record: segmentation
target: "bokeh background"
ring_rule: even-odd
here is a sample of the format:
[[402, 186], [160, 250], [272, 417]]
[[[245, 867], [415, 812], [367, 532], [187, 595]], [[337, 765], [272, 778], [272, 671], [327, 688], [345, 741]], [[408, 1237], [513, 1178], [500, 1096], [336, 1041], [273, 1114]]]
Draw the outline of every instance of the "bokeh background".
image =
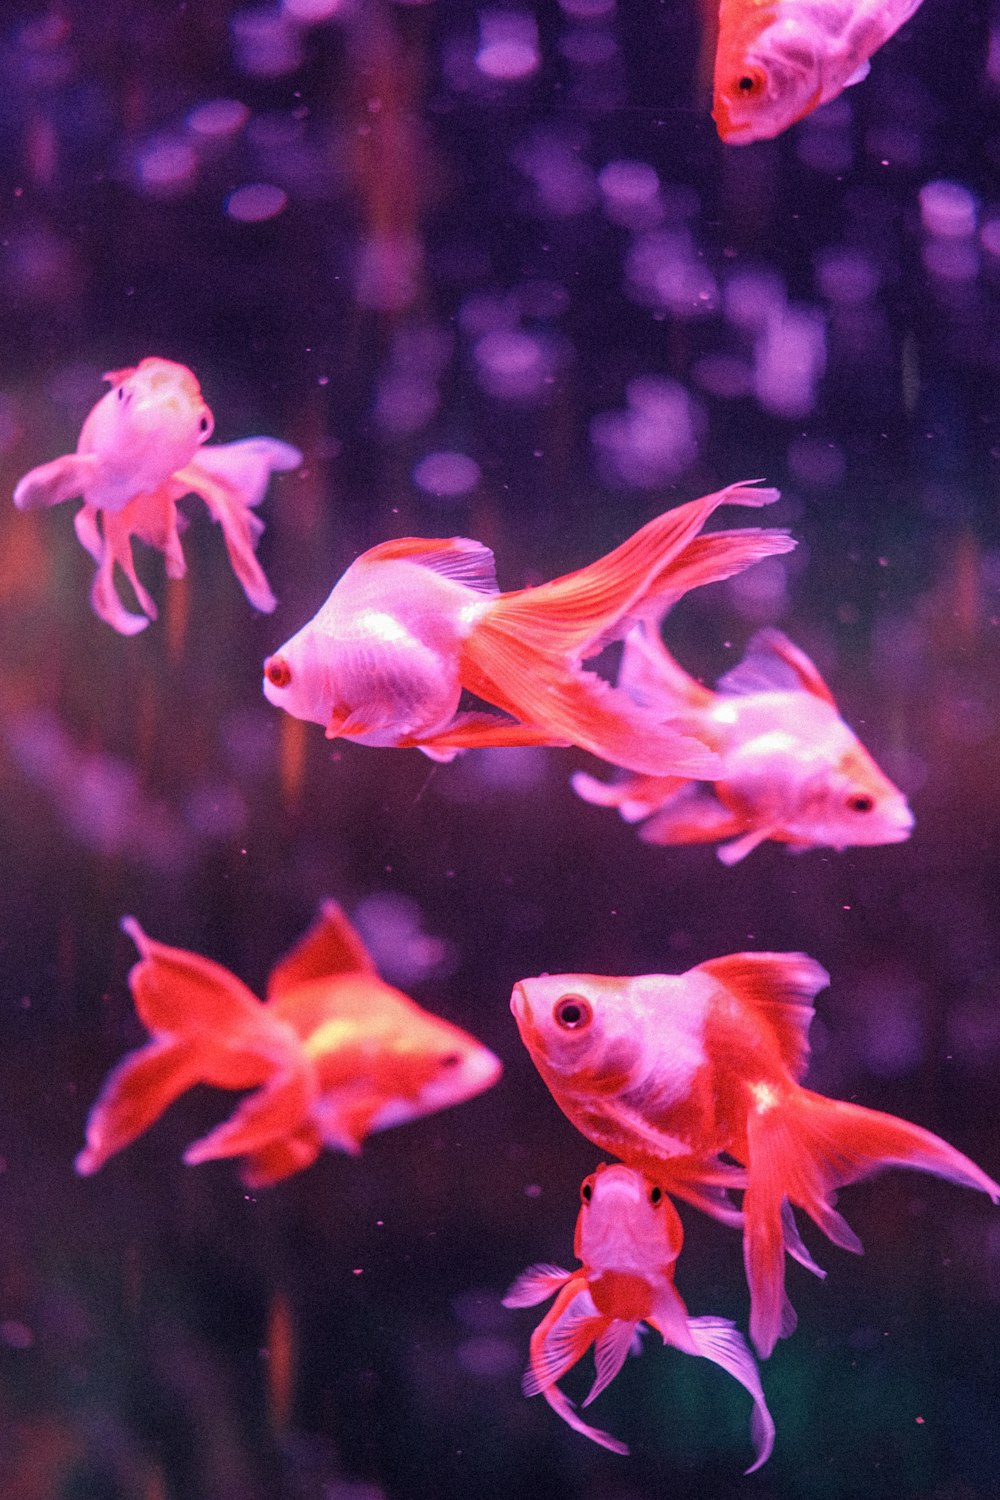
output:
[[[999, 1487], [1000, 1216], [983, 1197], [914, 1174], [896, 1173], [845, 1190], [839, 1204], [867, 1246], [861, 1261], [807, 1235], [830, 1277], [789, 1269], [800, 1326], [763, 1367], [779, 1441], [767, 1468], [749, 1479], [748, 1399], [720, 1370], [648, 1342], [597, 1404], [596, 1420], [633, 1445], [628, 1460], [596, 1449], [518, 1388], [535, 1314], [505, 1312], [499, 1297], [528, 1262], [570, 1263], [579, 1182], [597, 1155], [560, 1115], [521, 1049], [507, 1005], [513, 981], [543, 971], [670, 972], [739, 948], [805, 949], [832, 972], [813, 1030], [813, 1087], [917, 1120], [1000, 1173], [1000, 749], [1000, 412], [1000, 14], [984, 0], [930, 0], [875, 59], [870, 79], [777, 141], [733, 150], [716, 140], [704, 84], [712, 49], [696, 0], [298, 1], [248, 10], [226, 0], [8, 3], [0, 20], [0, 466], [7, 495], [26, 469], [70, 450], [105, 372], [158, 353], [195, 369], [223, 440], [268, 432], [302, 447], [304, 468], [271, 484], [260, 555], [281, 603], [272, 618], [253, 615], [228, 568], [220, 535], [191, 500], [187, 580], [167, 586], [158, 554], [139, 559], [162, 618], [139, 638], [120, 639], [88, 610], [91, 564], [73, 536], [70, 509], [0, 516], [0, 1487], [3, 1500], [634, 1500], [728, 1496], [773, 1500], [989, 1500]], [[261, 660], [310, 616], [357, 553], [393, 535], [472, 535], [495, 548], [501, 587], [516, 588], [590, 561], [665, 507], [758, 474], [783, 488], [771, 518], [801, 539], [796, 553], [685, 600], [666, 625], [671, 648], [709, 682], [737, 659], [755, 627], [775, 622], [817, 658], [848, 720], [913, 801], [918, 828], [905, 846], [796, 856], [768, 845], [728, 872], [710, 848], [657, 849], [568, 789], [575, 751], [486, 751], [437, 767], [417, 753], [334, 745], [285, 721], [260, 696]], [[224, 962], [256, 989], [329, 894], [349, 908], [388, 978], [482, 1038], [506, 1061], [502, 1083], [472, 1104], [372, 1138], [358, 1160], [331, 1155], [270, 1192], [247, 1193], [231, 1163], [184, 1168], [183, 1146], [230, 1110], [233, 1096], [198, 1089], [92, 1180], [73, 1176], [87, 1110], [107, 1070], [143, 1037], [125, 982], [133, 953], [117, 922], [133, 912], [152, 935]], [[733, 1233], [688, 1211], [678, 1282], [692, 1312], [747, 1317], [739, 1242]]]

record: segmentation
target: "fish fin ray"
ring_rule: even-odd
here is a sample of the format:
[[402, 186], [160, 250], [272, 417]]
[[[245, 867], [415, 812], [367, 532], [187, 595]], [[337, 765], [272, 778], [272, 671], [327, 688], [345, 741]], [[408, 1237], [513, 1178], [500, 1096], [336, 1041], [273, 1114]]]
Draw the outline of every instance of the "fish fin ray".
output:
[[242, 1165], [240, 1175], [242, 1183], [250, 1189], [268, 1187], [310, 1166], [322, 1150], [322, 1141], [313, 1126], [307, 1125], [292, 1133], [288, 1137], [278, 1140], [247, 1154]]
[[529, 1267], [516, 1278], [502, 1299], [502, 1306], [513, 1309], [536, 1305], [550, 1297], [571, 1279], [573, 1273], [552, 1264], [540, 1263]]
[[809, 1029], [814, 1015], [813, 998], [829, 984], [829, 975], [822, 966], [805, 954], [742, 952], [706, 961], [696, 967], [730, 990], [763, 1020], [773, 1032], [785, 1064], [796, 1079], [803, 1077], [809, 1058]]
[[682, 784], [679, 790], [669, 791], [665, 800], [657, 807], [650, 809], [651, 814], [639, 830], [640, 841], [657, 845], [685, 845], [715, 841], [741, 829], [743, 822], [723, 804], [709, 786]]
[[533, 1333], [530, 1345], [530, 1363], [521, 1383], [525, 1396], [534, 1395], [555, 1382], [578, 1362], [609, 1321], [598, 1313], [584, 1278], [578, 1274], [563, 1286], [551, 1308]]
[[485, 595], [499, 595], [494, 554], [490, 548], [469, 538], [453, 537], [444, 539], [400, 538], [379, 544], [364, 554], [365, 565], [371, 562], [406, 561], [418, 565]]
[[120, 925], [136, 944], [140, 957], [127, 976], [138, 1014], [149, 1032], [187, 1035], [200, 1031], [221, 1040], [234, 1033], [259, 1030], [266, 1015], [261, 1004], [243, 983], [226, 968], [200, 955], [166, 945], [148, 937], [134, 917], [124, 917]]
[[198, 462], [199, 454], [173, 477], [176, 481], [185, 485], [203, 500], [213, 520], [220, 525], [231, 566], [249, 602], [261, 612], [272, 613], [277, 603], [255, 552], [256, 545], [264, 524], [249, 507], [253, 503], [236, 482], [223, 472], [211, 472]]
[[599, 1333], [594, 1346], [596, 1377], [582, 1405], [586, 1407], [605, 1389], [620, 1371], [631, 1351], [637, 1323], [633, 1320], [614, 1319]]
[[82, 1176], [92, 1175], [110, 1158], [146, 1131], [182, 1093], [200, 1081], [199, 1048], [196, 1041], [159, 1038], [127, 1054], [109, 1073], [88, 1115], [86, 1126], [86, 1143], [75, 1159], [75, 1171]]
[[459, 713], [444, 730], [430, 736], [408, 737], [400, 742], [402, 747], [413, 746], [434, 758], [450, 759], [461, 750], [492, 747], [531, 746], [564, 746], [569, 744], [568, 739], [557, 739], [548, 731], [537, 726], [479, 711]]
[[754, 1406], [751, 1422], [751, 1435], [755, 1450], [755, 1462], [744, 1472], [752, 1473], [766, 1462], [772, 1451], [775, 1437], [775, 1426], [766, 1402], [756, 1361], [739, 1332], [730, 1321], [716, 1317], [703, 1317], [688, 1319], [688, 1329], [698, 1354], [718, 1365], [737, 1380], [752, 1397]]
[[302, 1057], [301, 1050], [290, 1046], [284, 1058], [275, 1057], [273, 1075], [254, 1093], [243, 1100], [229, 1118], [190, 1146], [184, 1154], [185, 1164], [195, 1165], [214, 1159], [252, 1154], [299, 1132], [306, 1123], [316, 1091], [315, 1071]]
[[76, 496], [84, 495], [97, 472], [98, 458], [91, 454], [66, 455], [34, 468], [21, 478], [13, 493], [14, 506], [23, 511], [54, 506]]
[[721, 693], [738, 696], [777, 691], [805, 691], [837, 708], [830, 689], [809, 657], [779, 630], [769, 627], [755, 633], [748, 644], [743, 660], [718, 680], [717, 688]]
[[304, 935], [271, 970], [267, 985], [267, 1003], [272, 1002], [303, 983], [328, 977], [358, 974], [378, 978], [378, 971], [360, 936], [338, 903], [328, 898], [321, 903], [317, 917]]
[[644, 625], [632, 627], [625, 639], [616, 685], [638, 704], [667, 713], [676, 713], [678, 709], [703, 710], [710, 706], [716, 695], [697, 681], [680, 666], [654, 631]]

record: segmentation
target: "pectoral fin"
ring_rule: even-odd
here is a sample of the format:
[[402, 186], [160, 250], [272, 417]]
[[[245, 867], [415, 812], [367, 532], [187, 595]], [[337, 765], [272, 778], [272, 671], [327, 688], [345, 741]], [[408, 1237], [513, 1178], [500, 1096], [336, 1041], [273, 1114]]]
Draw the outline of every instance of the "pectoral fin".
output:
[[643, 842], [664, 845], [674, 845], [712, 842], [741, 832], [744, 827], [743, 821], [725, 807], [709, 787], [698, 784], [689, 784], [665, 801], [649, 820], [642, 825], [639, 835]]
[[94, 454], [73, 454], [61, 457], [31, 470], [17, 484], [12, 497], [19, 511], [53, 506], [73, 497], [83, 495], [96, 476], [98, 461]]

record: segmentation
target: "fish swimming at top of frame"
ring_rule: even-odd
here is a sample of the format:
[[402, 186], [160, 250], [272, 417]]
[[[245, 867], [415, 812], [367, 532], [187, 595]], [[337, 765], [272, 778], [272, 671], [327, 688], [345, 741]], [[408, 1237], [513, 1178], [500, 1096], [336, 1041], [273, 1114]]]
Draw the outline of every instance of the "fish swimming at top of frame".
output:
[[720, 680], [715, 693], [700, 684], [679, 666], [655, 633], [640, 625], [626, 639], [617, 685], [644, 708], [655, 709], [718, 752], [719, 768], [708, 784], [681, 778], [634, 776], [608, 784], [580, 771], [571, 778], [575, 790], [586, 802], [616, 807], [627, 822], [644, 822], [639, 837], [649, 843], [669, 845], [729, 840], [717, 850], [721, 862], [732, 866], [765, 840], [777, 840], [797, 849], [891, 844], [907, 839], [915, 823], [905, 795], [892, 784], [840, 716], [830, 690], [807, 655], [775, 628], [761, 630], [753, 637], [743, 660]]
[[531, 1337], [529, 1366], [523, 1382], [526, 1396], [541, 1392], [552, 1407], [572, 1428], [614, 1452], [628, 1453], [627, 1445], [582, 1421], [556, 1382], [594, 1345], [596, 1379], [583, 1405], [588, 1405], [615, 1378], [636, 1343], [640, 1323], [647, 1322], [669, 1343], [683, 1352], [707, 1358], [732, 1374], [753, 1397], [752, 1435], [757, 1456], [748, 1473], [758, 1468], [770, 1457], [775, 1433], [752, 1354], [731, 1322], [715, 1316], [691, 1318], [674, 1284], [674, 1269], [684, 1234], [676, 1211], [662, 1188], [627, 1166], [602, 1164], [581, 1186], [582, 1204], [576, 1225], [574, 1253], [582, 1263], [576, 1272], [545, 1264], [532, 1266], [518, 1277], [502, 1301], [509, 1308], [532, 1306], [556, 1294], [555, 1302]]
[[[323, 724], [329, 738], [342, 737], [371, 746], [416, 747], [435, 760], [450, 760], [461, 749], [489, 745], [574, 744], [627, 769], [650, 773], [710, 774], [717, 756], [697, 738], [639, 709], [628, 697], [579, 665], [649, 612], [659, 617], [687, 589], [730, 576], [762, 558], [790, 550], [795, 544], [785, 531], [755, 529], [699, 535], [707, 519], [722, 503], [758, 507], [776, 500], [778, 491], [739, 484], [673, 509], [650, 522], [606, 557], [549, 583], [500, 594], [491, 550], [474, 540], [405, 538], [384, 543], [361, 555], [344, 573], [317, 614], [264, 664], [264, 694], [271, 703], [302, 719]], [[458, 710], [465, 689], [511, 716]]]
[[800, 1085], [808, 1059], [813, 996], [829, 982], [824, 968], [804, 954], [742, 952], [703, 963], [683, 974], [617, 978], [578, 974], [548, 975], [516, 983], [510, 1003], [523, 1041], [558, 1106], [589, 1140], [662, 1186], [723, 1218], [725, 1213], [699, 1192], [699, 1184], [718, 1184], [721, 1152], [745, 1167], [742, 1209], [745, 1265], [751, 1295], [750, 1336], [763, 1357], [796, 1325], [784, 1288], [784, 1252], [822, 1276], [796, 1231], [791, 1205], [800, 1206], [837, 1246], [859, 1252], [860, 1242], [832, 1204], [837, 1188], [892, 1164], [922, 1170], [985, 1192], [998, 1203], [1000, 1186], [969, 1159], [931, 1132], [885, 1113], [822, 1097]]
[[[84, 502], [74, 521], [77, 537], [98, 565], [90, 596], [95, 613], [123, 635], [134, 635], [157, 617], [156, 606], [136, 575], [131, 542], [133, 535], [164, 553], [169, 578], [183, 578], [186, 567], [179, 536], [178, 501], [192, 491], [204, 500], [213, 519], [220, 524], [231, 563], [249, 601], [260, 611], [272, 611], [276, 602], [253, 551], [264, 525], [252, 511], [262, 498], [272, 471], [294, 470], [303, 460], [299, 450], [277, 439], [260, 437], [204, 448], [215, 424], [195, 376], [187, 367], [159, 357], [147, 357], [135, 367], [110, 372], [104, 377], [113, 387], [96, 404], [83, 423], [76, 451], [30, 470], [15, 487], [14, 504], [21, 510], [49, 507], [80, 495]], [[128, 612], [116, 589], [114, 575], [116, 563], [130, 583], [144, 614]]]
[[311, 1164], [324, 1146], [356, 1155], [367, 1135], [470, 1099], [494, 1084], [503, 1069], [497, 1057], [465, 1031], [426, 1011], [381, 979], [361, 940], [336, 902], [326, 901], [309, 931], [270, 973], [266, 1002], [261, 1002], [228, 970], [204, 957], [151, 940], [132, 917], [122, 920], [141, 957], [128, 976], [136, 1008], [152, 1040], [127, 1056], [111, 1071], [87, 1119], [86, 1145], [76, 1158], [76, 1171], [88, 1176], [144, 1131], [186, 1090], [201, 1082], [225, 1089], [257, 1090], [241, 1102], [231, 1117], [185, 1151], [189, 1165], [224, 1157], [244, 1157], [242, 1177], [247, 1186], [266, 1186]]
[[869, 59], [917, 10], [922, 0], [721, 0], [715, 65], [713, 115], [721, 138], [729, 144], [742, 144], [774, 137], [869, 74]]

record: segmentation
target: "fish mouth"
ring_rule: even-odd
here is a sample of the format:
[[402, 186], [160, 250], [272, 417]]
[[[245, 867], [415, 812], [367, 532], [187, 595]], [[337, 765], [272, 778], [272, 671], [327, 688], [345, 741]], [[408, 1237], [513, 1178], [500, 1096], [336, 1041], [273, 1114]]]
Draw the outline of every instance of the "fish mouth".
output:
[[519, 1026], [528, 1019], [528, 1006], [527, 997], [524, 991], [522, 982], [517, 982], [513, 988], [510, 1003], [510, 1008]]

